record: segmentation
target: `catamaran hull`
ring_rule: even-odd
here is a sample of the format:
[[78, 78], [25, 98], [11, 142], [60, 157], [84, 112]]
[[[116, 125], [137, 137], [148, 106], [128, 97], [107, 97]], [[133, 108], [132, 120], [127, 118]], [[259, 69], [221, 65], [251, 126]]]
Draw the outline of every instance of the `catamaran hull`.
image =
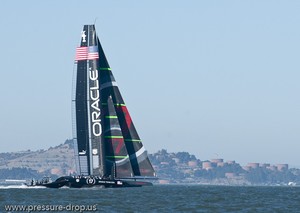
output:
[[122, 180], [114, 179], [105, 179], [98, 177], [88, 177], [84, 176], [82, 177], [70, 177], [66, 178], [67, 181], [65, 185], [71, 188], [85, 188], [96, 187], [113, 188], [132, 187], [152, 186], [152, 183], [148, 182], [140, 181]]
[[59, 188], [65, 186], [65, 187], [74, 188], [89, 188], [93, 187], [106, 188], [114, 188], [131, 187], [135, 187], [150, 186], [154, 185], [152, 183], [143, 181], [124, 180], [110, 179], [106, 179], [94, 176], [81, 176], [75, 177], [69, 176], [59, 177], [56, 181], [49, 183], [38, 183], [34, 185], [26, 185], [30, 187], [39, 186], [43, 186], [49, 188]]

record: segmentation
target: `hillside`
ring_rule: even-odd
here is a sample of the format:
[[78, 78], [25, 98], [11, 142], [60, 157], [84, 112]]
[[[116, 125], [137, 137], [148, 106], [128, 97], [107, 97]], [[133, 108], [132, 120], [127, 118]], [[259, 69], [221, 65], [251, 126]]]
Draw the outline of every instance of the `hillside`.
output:
[[0, 179], [15, 178], [17, 177], [22, 178], [29, 178], [34, 177], [39, 178], [43, 176], [59, 176], [74, 173], [75, 169], [75, 163], [73, 145], [72, 140], [66, 140], [66, 142], [55, 147], [51, 147], [47, 150], [28, 151], [5, 153], [0, 153]]
[[[288, 168], [288, 164], [283, 164], [273, 165], [267, 164], [251, 163], [245, 166], [242, 166], [234, 161], [228, 161], [226, 162], [222, 159], [214, 159], [201, 161], [194, 156], [186, 152], [169, 153], [163, 149], [155, 153], [149, 154], [149, 158], [152, 163], [158, 177], [160, 183], [191, 183], [229, 185], [274, 185], [300, 184], [300, 169]], [[0, 179], [29, 179], [34, 178], [39, 179], [45, 176], [50, 176], [54, 179], [60, 176], [67, 175], [75, 173], [75, 169], [74, 148], [72, 140], [66, 140], [65, 143], [45, 150], [15, 152], [7, 153], [0, 153]]]

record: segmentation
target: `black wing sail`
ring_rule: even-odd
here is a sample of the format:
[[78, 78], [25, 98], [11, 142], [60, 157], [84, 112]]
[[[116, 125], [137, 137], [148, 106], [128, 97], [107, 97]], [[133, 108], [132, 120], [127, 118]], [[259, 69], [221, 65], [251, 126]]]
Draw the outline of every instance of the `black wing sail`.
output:
[[94, 25], [85, 25], [81, 35], [81, 45], [76, 49], [75, 70], [74, 78], [76, 79], [74, 83], [75, 85], [73, 99], [72, 103], [73, 107], [73, 118], [75, 117], [73, 132], [74, 141], [76, 142], [75, 151], [77, 158], [77, 173], [85, 175], [101, 175], [103, 172], [103, 166], [99, 166], [104, 164], [100, 156], [103, 156], [100, 149], [101, 143], [102, 129], [100, 103], [100, 86], [99, 81], [98, 60], [99, 56], [97, 42], [97, 37]]
[[[105, 114], [103, 115], [105, 120], [111, 115], [110, 120], [111, 120], [115, 120], [113, 125], [111, 121], [109, 124], [111, 129], [117, 122], [120, 129], [117, 133], [113, 131], [109, 132], [112, 135], [104, 135], [105, 146], [114, 148], [106, 148], [107, 152], [110, 152], [107, 150], [115, 150], [105, 157], [109, 165], [107, 166], [111, 168], [111, 162], [115, 162], [116, 172], [117, 177], [142, 176], [155, 176], [154, 170], [150, 162], [146, 151], [140, 139], [132, 121], [129, 113], [122, 97], [103, 50], [98, 38], [99, 57], [100, 55], [99, 62], [100, 78], [102, 106]], [[124, 168], [127, 168], [129, 172], [124, 172]], [[127, 165], [127, 162], [130, 162], [131, 168]]]

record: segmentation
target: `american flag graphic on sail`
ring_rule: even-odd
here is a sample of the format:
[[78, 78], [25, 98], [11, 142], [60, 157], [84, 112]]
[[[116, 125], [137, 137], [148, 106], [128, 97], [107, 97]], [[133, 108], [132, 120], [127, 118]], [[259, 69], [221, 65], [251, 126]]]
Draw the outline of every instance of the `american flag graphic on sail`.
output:
[[98, 59], [99, 57], [98, 50], [98, 46], [91, 46], [87, 47], [77, 47], [76, 52], [75, 61], [84, 60], [91, 60]]

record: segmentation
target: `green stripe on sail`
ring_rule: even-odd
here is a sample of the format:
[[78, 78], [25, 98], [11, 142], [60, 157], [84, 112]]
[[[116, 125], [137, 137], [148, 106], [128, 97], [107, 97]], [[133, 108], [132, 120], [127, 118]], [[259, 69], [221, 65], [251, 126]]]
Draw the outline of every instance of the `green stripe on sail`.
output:
[[124, 141], [129, 142], [142, 142], [142, 140], [134, 139], [124, 139]]
[[118, 118], [118, 116], [106, 116], [104, 117], [110, 119], [114, 118]]
[[127, 106], [124, 104], [116, 103], [118, 104], [113, 104], [116, 106]]
[[122, 139], [124, 137], [122, 136], [104, 136], [104, 138], [115, 139]]
[[[125, 104], [115, 103], [117, 104], [113, 104], [116, 106], [127, 106]], [[107, 103], [100, 103], [104, 106], [107, 106], [109, 104]]]
[[111, 70], [111, 68], [100, 68], [100, 70]]
[[128, 158], [128, 154], [127, 156], [106, 156], [106, 158], [113, 158], [124, 159]]

